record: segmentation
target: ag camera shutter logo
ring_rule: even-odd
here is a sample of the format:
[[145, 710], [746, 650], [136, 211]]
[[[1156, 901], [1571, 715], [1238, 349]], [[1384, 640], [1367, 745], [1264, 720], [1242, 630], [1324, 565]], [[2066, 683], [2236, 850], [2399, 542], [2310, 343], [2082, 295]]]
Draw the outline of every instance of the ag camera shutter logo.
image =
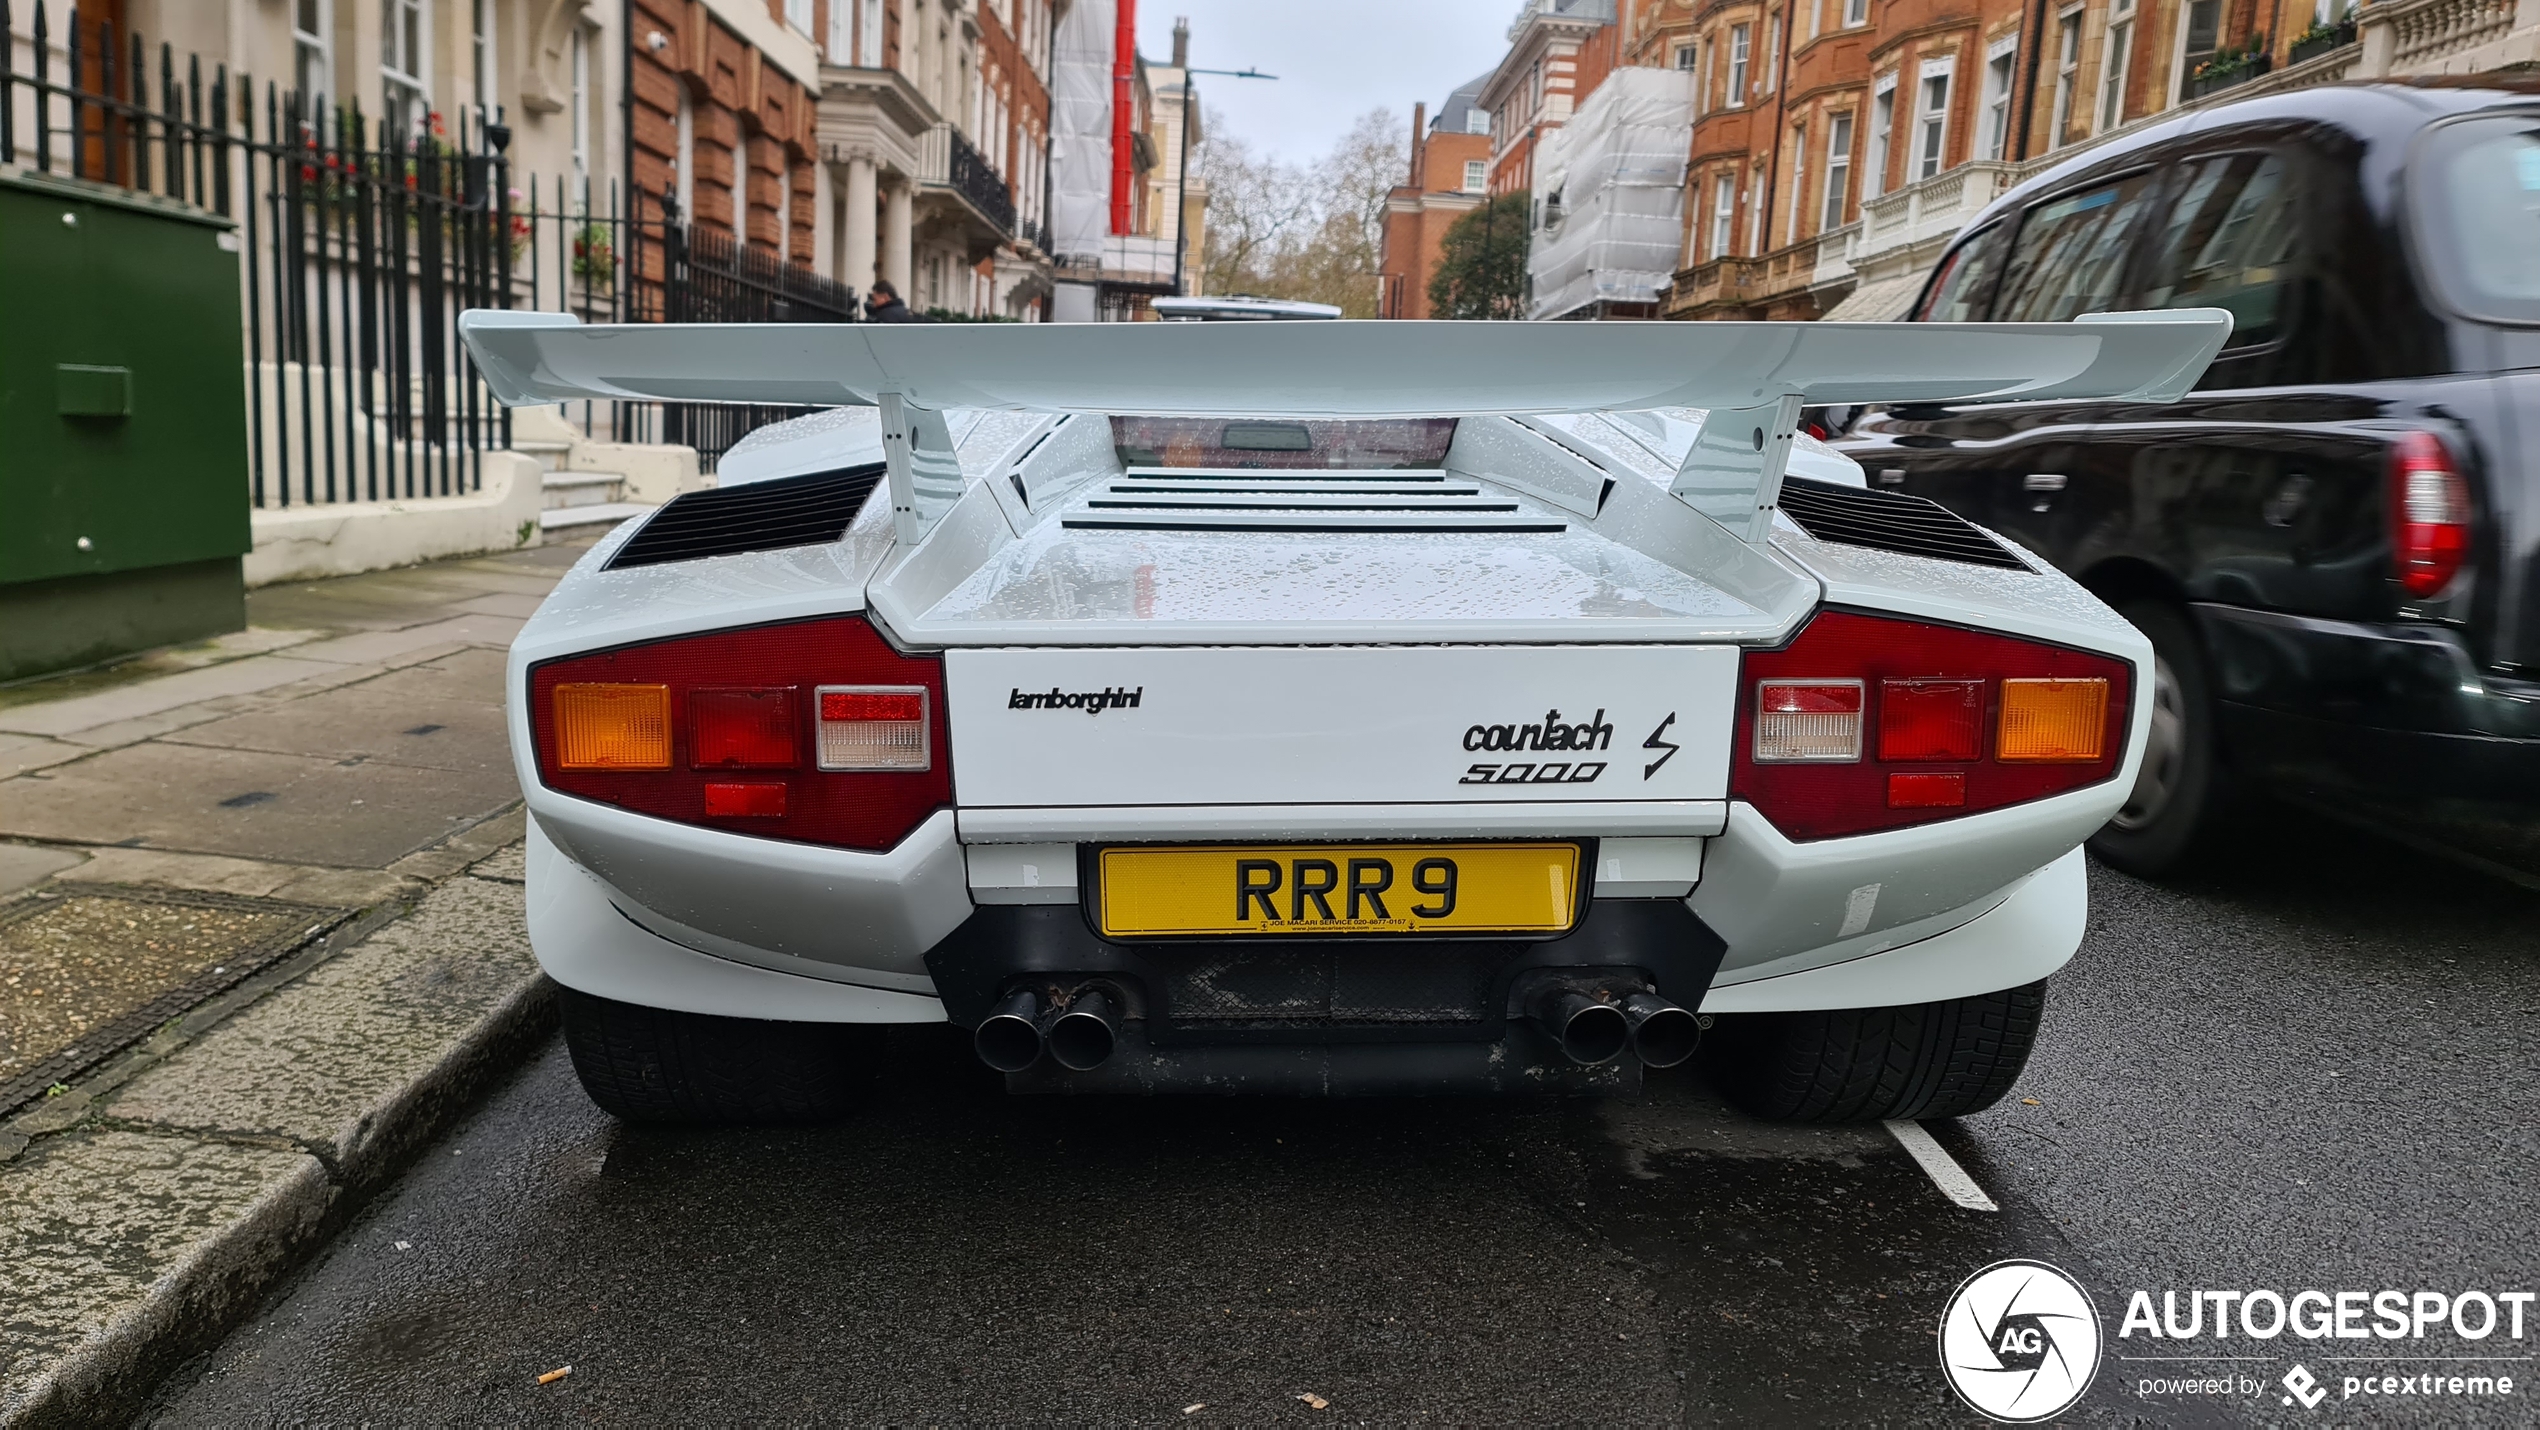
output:
[[2093, 1304], [2079, 1283], [2056, 1267], [2033, 1260], [2006, 1260], [1983, 1268], [1960, 1285], [1944, 1311], [1939, 1333], [1940, 1362], [1951, 1387], [1973, 1410], [1996, 1420], [2020, 1424], [2051, 1419], [2072, 1407], [2088, 1389], [2102, 1358], [2102, 1328]]

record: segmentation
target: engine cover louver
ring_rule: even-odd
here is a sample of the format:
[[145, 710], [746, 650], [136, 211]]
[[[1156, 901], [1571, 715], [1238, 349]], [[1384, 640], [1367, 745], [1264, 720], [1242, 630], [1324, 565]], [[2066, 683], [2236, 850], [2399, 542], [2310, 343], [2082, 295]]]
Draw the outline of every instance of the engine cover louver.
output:
[[1125, 479], [1107, 483], [1061, 517], [1068, 529], [1211, 532], [1372, 533], [1561, 532], [1567, 522], [1529, 509], [1516, 500], [1487, 493], [1476, 483], [1433, 469], [1270, 469], [1254, 471], [1133, 467]]
[[1792, 477], [1784, 479], [1779, 509], [1814, 539], [1936, 559], [2023, 571], [2031, 569], [2023, 559], [1978, 528], [1937, 503], [1921, 497]]
[[870, 463], [827, 471], [684, 494], [656, 511], [606, 564], [610, 570], [826, 543], [839, 539], [885, 473], [884, 464]]

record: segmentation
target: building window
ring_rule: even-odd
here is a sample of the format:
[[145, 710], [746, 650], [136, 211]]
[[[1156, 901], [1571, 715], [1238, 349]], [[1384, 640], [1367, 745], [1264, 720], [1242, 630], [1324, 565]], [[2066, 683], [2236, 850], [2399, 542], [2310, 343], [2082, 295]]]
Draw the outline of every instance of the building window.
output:
[[294, 0], [293, 12], [294, 62], [294, 85], [307, 103], [308, 111], [313, 113], [331, 90], [331, 5], [322, 0]]
[[848, 0], [832, 0], [828, 12], [828, 32], [823, 44], [823, 60], [829, 64], [844, 66], [854, 64], [853, 28], [854, 10]]
[[1735, 207], [1735, 185], [1733, 172], [1723, 172], [1715, 181], [1714, 202], [1710, 237], [1707, 257], [1717, 259], [1726, 256], [1732, 239]]
[[1681, 44], [1674, 47], [1672, 55], [1672, 67], [1680, 71], [1692, 71], [1695, 67], [1697, 48], [1691, 44]]
[[734, 136], [731, 149], [730, 211], [733, 234], [736, 242], [746, 247], [749, 240], [750, 176], [746, 134], [735, 121], [733, 128]]
[[2116, 127], [2124, 119], [2125, 93], [2134, 28], [2134, 0], [2115, 0], [2106, 37], [2098, 127], [2101, 132]]
[[2004, 159], [2007, 149], [2011, 99], [2015, 71], [2016, 43], [2015, 37], [1988, 58], [1984, 79], [1985, 126], [1983, 140], [1983, 157], [1994, 160]]
[[1890, 75], [1884, 79], [1873, 100], [1868, 169], [1863, 188], [1864, 198], [1875, 197], [1883, 192], [1888, 169], [1894, 118], [1896, 76]]
[[2049, 148], [2060, 148], [2069, 141], [2075, 99], [2077, 94], [2084, 13], [2078, 7], [2059, 16], [2057, 74]]
[[1845, 27], [1858, 27], [1868, 24], [1868, 0], [1845, 0]]
[[475, 100], [489, 120], [492, 116], [499, 82], [496, 66], [493, 5], [491, 0], [471, 0], [471, 26], [470, 35], [471, 77]]
[[1468, 109], [1465, 116], [1465, 131], [1469, 134], [1486, 136], [1492, 132], [1491, 113], [1476, 106]]
[[679, 82], [677, 94], [676, 129], [675, 188], [678, 220], [685, 222], [693, 218], [695, 189], [693, 177], [695, 149], [695, 130], [692, 98], [684, 82]]
[[788, 26], [808, 39], [814, 34], [814, 0], [785, 0], [785, 21]]
[[883, 11], [883, 0], [862, 0], [859, 17], [857, 63], [866, 68], [880, 68], [883, 64], [884, 20]]
[[577, 192], [586, 191], [591, 168], [590, 135], [590, 61], [588, 35], [581, 25], [575, 24], [570, 35], [570, 81], [571, 153], [573, 176]]
[[1780, 48], [1780, 19], [1777, 14], [1768, 24], [1759, 83], [1761, 90], [1768, 94], [1774, 91], [1777, 78], [1777, 58]]
[[422, 123], [429, 108], [427, 76], [427, 14], [423, 0], [382, 0], [382, 51], [381, 64], [386, 122], [392, 129], [410, 129]]
[[1951, 74], [1945, 69], [1933, 74], [1927, 64], [1919, 83], [1920, 100], [1917, 147], [1914, 163], [1916, 180], [1934, 177], [1944, 168], [1947, 112]]
[[[2178, 64], [2174, 68], [2173, 103], [2184, 97], [2186, 83], [2197, 67], [2211, 59], [2219, 41], [2220, 0], [2190, 0], [2185, 9], [2185, 20], [2181, 30], [2181, 51]], [[2325, 24], [2327, 17], [2325, 8], [2332, 0], [2318, 0], [2317, 18]]]
[[1462, 191], [1472, 193], [1479, 193], [1485, 188], [1487, 180], [1487, 161], [1478, 159], [1465, 161], [1462, 182]]
[[1759, 255], [1763, 250], [1765, 239], [1764, 210], [1764, 167], [1760, 162], [1755, 165], [1746, 188], [1747, 232], [1745, 253], [1749, 256]]
[[1741, 107], [1745, 101], [1750, 69], [1750, 27], [1741, 23], [1731, 28], [1727, 106]]
[[1821, 24], [1821, 13], [1824, 0], [1806, 0], [1807, 26], [1806, 35], [1812, 41], [1819, 36]]
[[1785, 236], [1785, 243], [1795, 243], [1799, 236], [1806, 189], [1808, 132], [1805, 124], [1793, 126], [1791, 138], [1792, 159]]
[[1851, 161], [1850, 151], [1853, 135], [1853, 117], [1849, 114], [1838, 114], [1829, 119], [1828, 151], [1820, 232], [1841, 227], [1845, 221]]

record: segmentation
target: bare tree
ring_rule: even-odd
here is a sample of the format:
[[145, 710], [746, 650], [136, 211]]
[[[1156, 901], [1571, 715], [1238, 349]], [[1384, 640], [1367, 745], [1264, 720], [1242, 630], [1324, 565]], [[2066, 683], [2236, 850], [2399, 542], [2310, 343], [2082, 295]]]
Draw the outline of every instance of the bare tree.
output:
[[1203, 274], [1209, 291], [1333, 303], [1351, 317], [1376, 316], [1384, 205], [1389, 190], [1406, 176], [1408, 157], [1402, 126], [1388, 110], [1376, 109], [1361, 117], [1327, 155], [1310, 165], [1294, 165], [1256, 153], [1212, 116], [1207, 128], [1214, 136], [1201, 149], [1197, 167], [1210, 183]]

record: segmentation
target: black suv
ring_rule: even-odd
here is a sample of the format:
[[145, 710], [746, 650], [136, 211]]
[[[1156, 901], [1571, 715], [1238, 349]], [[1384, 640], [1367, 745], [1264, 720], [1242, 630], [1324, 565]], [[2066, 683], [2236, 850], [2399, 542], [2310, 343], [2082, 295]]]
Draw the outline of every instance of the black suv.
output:
[[2066, 320], [2085, 312], [2191, 306], [2230, 310], [2237, 328], [2197, 389], [2180, 403], [2018, 402], [1873, 409], [1839, 443], [1881, 485], [1927, 496], [2024, 544], [2096, 591], [2149, 635], [2158, 655], [2152, 736], [2132, 799], [2092, 847], [2119, 867], [2154, 873], [2179, 861], [2236, 774], [2325, 801], [2457, 812], [2525, 834], [2540, 808], [2540, 84], [2489, 79], [2317, 87], [2187, 114], [2061, 164], [1999, 199], [1956, 241], [1927, 282], [1911, 320]]

